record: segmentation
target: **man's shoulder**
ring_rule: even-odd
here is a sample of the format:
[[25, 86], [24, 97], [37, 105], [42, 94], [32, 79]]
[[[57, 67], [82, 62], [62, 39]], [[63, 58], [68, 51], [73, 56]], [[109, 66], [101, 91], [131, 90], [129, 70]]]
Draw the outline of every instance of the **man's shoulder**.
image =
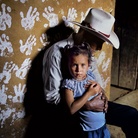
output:
[[50, 51], [54, 51], [55, 52], [60, 51], [60, 49], [65, 47], [67, 44], [67, 40], [65, 40], [67, 39], [63, 40], [53, 44], [52, 46], [47, 49]]
[[45, 52], [45, 54], [49, 53], [53, 53], [58, 52], [60, 48], [64, 47], [65, 41], [64, 39], [64, 41], [60, 41], [56, 43], [55, 43], [48, 48]]
[[45, 52], [44, 54], [45, 58], [50, 56], [50, 57], [54, 56], [55, 57], [56, 56], [61, 57], [61, 52], [68, 43], [72, 43], [73, 41], [72, 37], [71, 36], [66, 39], [64, 39], [55, 43], [48, 48]]
[[73, 40], [72, 35], [70, 36], [66, 39], [61, 40], [57, 42], [50, 46], [49, 50], [52, 51], [56, 51], [60, 49], [65, 47], [68, 43], [73, 43]]

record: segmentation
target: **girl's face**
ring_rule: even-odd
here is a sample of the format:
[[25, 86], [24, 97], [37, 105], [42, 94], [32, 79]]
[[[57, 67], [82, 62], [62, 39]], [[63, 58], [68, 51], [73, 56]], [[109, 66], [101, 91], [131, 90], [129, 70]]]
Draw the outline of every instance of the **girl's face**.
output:
[[76, 56], [72, 56], [69, 60], [69, 63], [68, 64], [70, 73], [74, 79], [78, 80], [82, 80], [86, 78], [86, 75], [89, 67], [88, 58], [86, 55], [80, 54]]

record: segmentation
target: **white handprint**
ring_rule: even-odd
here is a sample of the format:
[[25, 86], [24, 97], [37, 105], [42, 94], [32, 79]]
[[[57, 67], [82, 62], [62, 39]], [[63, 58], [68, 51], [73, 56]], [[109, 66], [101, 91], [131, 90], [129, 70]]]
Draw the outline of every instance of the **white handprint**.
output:
[[102, 79], [102, 83], [103, 81], [102, 88], [105, 89], [110, 81], [110, 77], [108, 77], [104, 80], [103, 76]]
[[48, 7], [44, 9], [45, 13], [43, 13], [43, 17], [45, 17], [49, 22], [49, 26], [52, 27], [56, 26], [59, 22], [58, 19], [58, 15], [54, 13], [53, 12], [54, 10], [55, 9], [49, 6]]
[[81, 12], [81, 20], [82, 22], [85, 18], [85, 16], [84, 12]]
[[98, 57], [97, 60], [97, 64], [98, 66], [102, 65], [103, 60], [105, 59], [106, 55], [104, 51], [102, 51]]
[[14, 124], [16, 120], [24, 118], [25, 114], [25, 111], [23, 110], [19, 110], [21, 111], [16, 111], [15, 113], [15, 110], [12, 114], [12, 122], [11, 120], [10, 126]]
[[[24, 3], [29, 0], [19, 0], [21, 2], [22, 3]], [[18, 1], [18, 0], [14, 0], [14, 1]]]
[[31, 5], [27, 13], [26, 17], [25, 18], [23, 12], [20, 12], [20, 15], [22, 19], [21, 22], [22, 27], [26, 28], [25, 29], [25, 30], [29, 30], [32, 29], [35, 23], [35, 19], [37, 22], [39, 19], [39, 12], [37, 12], [37, 8], [33, 8], [35, 9], [32, 11], [32, 7]]
[[20, 78], [21, 79], [25, 79], [25, 77], [27, 74], [27, 73], [31, 66], [31, 62], [30, 58], [26, 58], [28, 59], [25, 59], [21, 66], [21, 67], [16, 70], [16, 77]]
[[102, 68], [102, 72], [106, 72], [109, 68], [109, 65], [111, 61], [110, 57], [109, 59], [108, 57], [107, 61], [103, 61]]
[[[21, 53], [25, 53], [27, 55], [30, 55], [32, 51], [32, 47], [36, 45], [36, 40], [35, 35], [31, 36], [33, 35], [30, 35], [27, 40], [25, 44], [24, 45], [22, 40], [19, 40], [20, 45], [20, 49]], [[25, 52], [25, 51], [26, 51], [27, 52]]]
[[90, 1], [94, 4], [96, 0], [92, 0]]
[[0, 73], [0, 81], [2, 81], [2, 79], [6, 78], [5, 79], [3, 82], [6, 84], [8, 84], [8, 83], [11, 78], [11, 72], [15, 69], [13, 68], [18, 68], [11, 60], [10, 64], [9, 62], [6, 62], [4, 66], [3, 71], [4, 72]]
[[[2, 11], [2, 13], [0, 10], [0, 30], [6, 30], [6, 25], [7, 25], [9, 29], [11, 26], [11, 20], [12, 20], [11, 16], [7, 13], [6, 12], [6, 5], [4, 4], [1, 5]], [[7, 10], [9, 12], [11, 12], [11, 9], [8, 5]]]
[[7, 36], [5, 35], [7, 34], [2, 34], [0, 38], [0, 56], [6, 56], [10, 55], [13, 51], [12, 45], [11, 42], [7, 42], [9, 41], [9, 37]]
[[65, 25], [68, 26], [73, 27], [73, 24], [68, 22], [69, 21], [74, 21], [77, 17], [76, 9], [72, 8], [69, 8], [67, 17], [63, 16], [62, 18], [65, 22]]
[[1, 128], [3, 128], [3, 126], [5, 123], [6, 119], [7, 119], [12, 115], [10, 114], [15, 113], [15, 108], [12, 108], [12, 109], [8, 107], [6, 108], [4, 109], [6, 110], [1, 110], [0, 115], [0, 117], [1, 121], [0, 119], [1, 123]]
[[49, 44], [49, 42], [47, 42], [47, 37], [46, 33], [43, 33], [40, 38], [40, 42], [41, 42], [43, 46], [45, 46]]
[[15, 85], [14, 88], [15, 96], [14, 96], [12, 101], [14, 102], [12, 103], [17, 103], [18, 102], [22, 103], [24, 98], [24, 92], [26, 85], [24, 84], [21, 88], [21, 84], [20, 82], [18, 86]]
[[2, 85], [2, 88], [0, 90], [0, 104], [6, 104], [7, 100], [6, 90], [7, 92], [8, 88], [4, 85]]

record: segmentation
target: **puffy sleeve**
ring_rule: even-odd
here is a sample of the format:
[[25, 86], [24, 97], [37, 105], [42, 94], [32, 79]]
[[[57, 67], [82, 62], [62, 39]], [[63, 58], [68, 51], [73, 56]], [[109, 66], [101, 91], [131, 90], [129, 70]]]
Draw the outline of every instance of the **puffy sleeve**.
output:
[[75, 88], [74, 87], [74, 81], [67, 79], [65, 79], [62, 84], [62, 88], [66, 88], [72, 90], [73, 92]]

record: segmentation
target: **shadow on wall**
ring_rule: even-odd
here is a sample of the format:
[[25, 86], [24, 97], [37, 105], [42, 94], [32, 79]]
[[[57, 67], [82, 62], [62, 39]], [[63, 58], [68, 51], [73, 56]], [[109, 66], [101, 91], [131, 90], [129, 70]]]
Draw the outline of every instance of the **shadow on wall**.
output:
[[[45, 98], [43, 90], [42, 71], [42, 68], [43, 56], [46, 50], [54, 43], [63, 39], [67, 38], [70, 34], [74, 32], [75, 31], [71, 28], [65, 26], [63, 20], [60, 24], [52, 28], [50, 28], [45, 32], [47, 36], [49, 44], [49, 45], [44, 48], [46, 49], [44, 49], [38, 53], [34, 59], [33, 59], [31, 67], [28, 73], [27, 82], [27, 91], [26, 91], [24, 100], [25, 114], [26, 114], [25, 119], [29, 120], [28, 119], [28, 117], [30, 118], [25, 133], [24, 138], [27, 138], [39, 136], [40, 138], [49, 136], [52, 138], [52, 134], [55, 134], [57, 138], [58, 129], [55, 127], [55, 121], [54, 119], [58, 120], [58, 118], [55, 112], [56, 111], [51, 109], [55, 109], [54, 105], [51, 105], [51, 107], [48, 106], [45, 100]], [[57, 132], [54, 131], [57, 130]]]

